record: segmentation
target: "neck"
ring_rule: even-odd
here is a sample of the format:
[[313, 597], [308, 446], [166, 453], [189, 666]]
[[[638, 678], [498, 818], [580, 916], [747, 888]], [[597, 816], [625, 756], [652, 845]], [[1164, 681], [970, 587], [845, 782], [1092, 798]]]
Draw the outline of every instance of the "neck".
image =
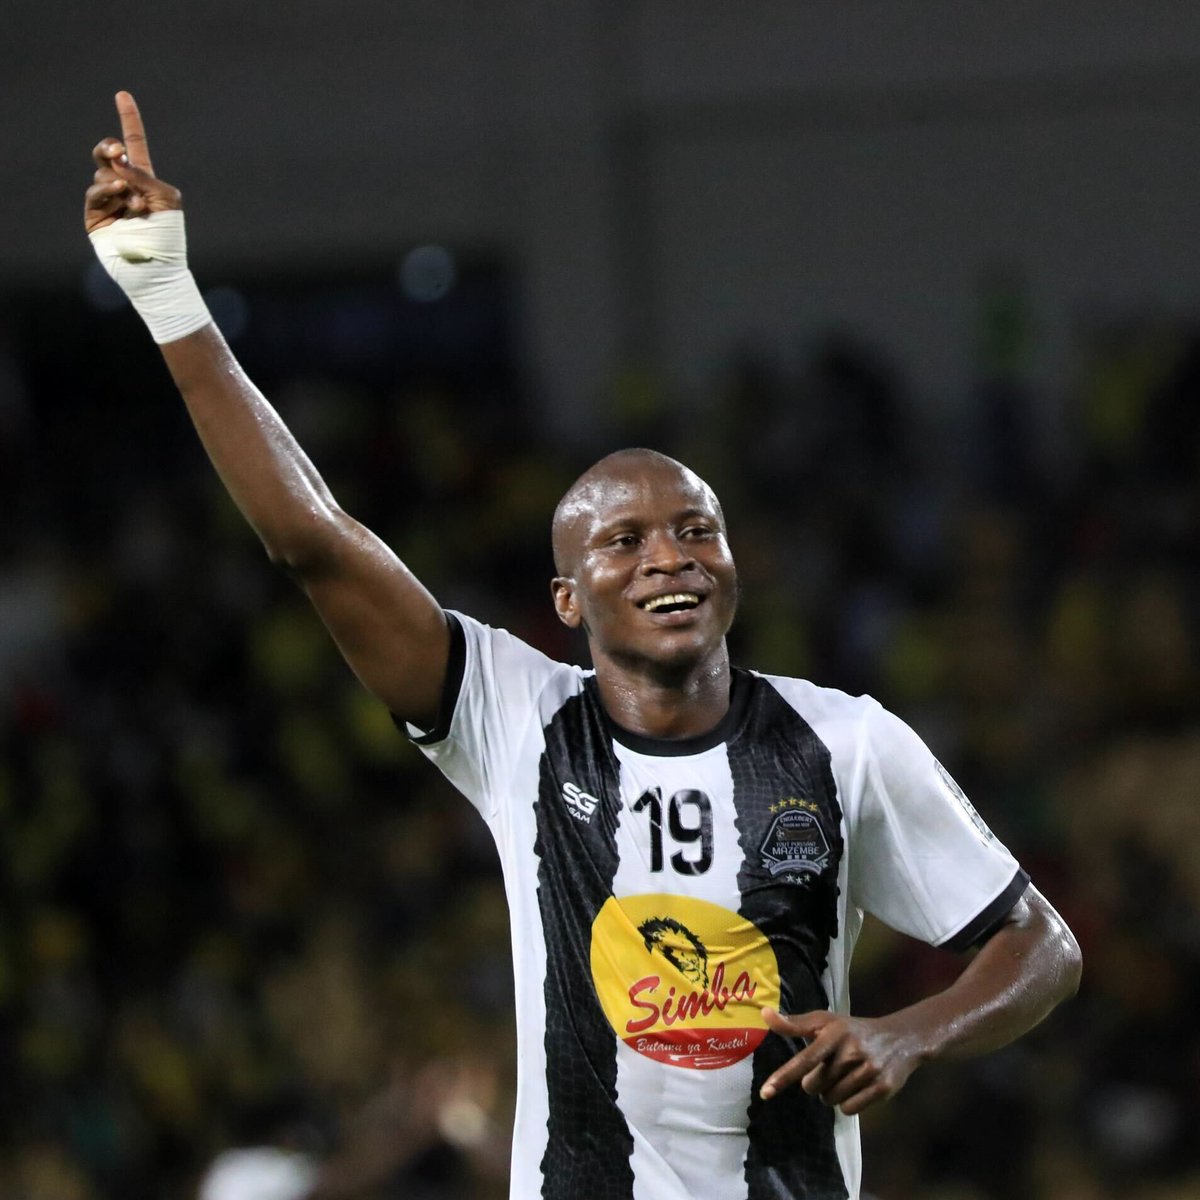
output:
[[731, 674], [727, 652], [723, 641], [717, 651], [701, 663], [674, 669], [646, 663], [624, 664], [601, 654], [593, 646], [593, 656], [599, 693], [607, 713], [621, 727], [644, 736], [671, 739], [700, 735], [714, 728], [727, 713], [730, 703]]

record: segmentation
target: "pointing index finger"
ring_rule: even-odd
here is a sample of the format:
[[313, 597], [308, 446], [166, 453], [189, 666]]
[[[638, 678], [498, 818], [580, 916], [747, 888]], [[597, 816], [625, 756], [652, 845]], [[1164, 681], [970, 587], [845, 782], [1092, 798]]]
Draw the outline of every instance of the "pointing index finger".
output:
[[800, 1081], [810, 1072], [831, 1056], [835, 1045], [826, 1041], [817, 1040], [830, 1014], [822, 1011], [815, 1011], [795, 1016], [785, 1016], [772, 1008], [763, 1008], [763, 1016], [768, 1027], [782, 1036], [803, 1039], [807, 1044], [786, 1063], [771, 1074], [759, 1091], [763, 1100], [770, 1100], [780, 1091]]
[[148, 146], [140, 111], [132, 95], [126, 91], [119, 91], [115, 98], [122, 129], [122, 138], [130, 163], [153, 176], [153, 169], [148, 150]]

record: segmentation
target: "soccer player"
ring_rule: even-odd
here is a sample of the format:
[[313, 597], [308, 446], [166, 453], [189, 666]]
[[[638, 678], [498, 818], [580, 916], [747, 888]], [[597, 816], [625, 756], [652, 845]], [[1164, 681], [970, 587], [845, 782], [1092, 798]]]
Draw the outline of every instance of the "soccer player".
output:
[[[870, 699], [731, 666], [725, 646], [739, 591], [720, 504], [710, 488], [685, 466], [651, 450], [622, 450], [595, 463], [569, 490], [554, 513], [552, 599], [561, 621], [587, 635], [594, 671], [554, 662], [510, 634], [444, 609], [381, 541], [342, 510], [273, 409], [245, 376], [210, 319], [186, 265], [180, 193], [154, 176], [141, 118], [130, 94], [117, 94], [123, 138], [100, 141], [84, 219], [99, 256], [149, 325], [216, 469], [273, 560], [303, 587], [357, 676], [484, 816], [499, 847], [511, 909], [520, 1062], [511, 1190], [514, 1200], [851, 1200], [859, 1196], [858, 1112], [898, 1091], [920, 1064], [992, 1051], [1024, 1033], [1077, 988], [1081, 956], [1070, 932], [916, 734]], [[864, 911], [932, 944], [976, 952], [947, 990], [878, 1019], [851, 1016], [846, 977]]]

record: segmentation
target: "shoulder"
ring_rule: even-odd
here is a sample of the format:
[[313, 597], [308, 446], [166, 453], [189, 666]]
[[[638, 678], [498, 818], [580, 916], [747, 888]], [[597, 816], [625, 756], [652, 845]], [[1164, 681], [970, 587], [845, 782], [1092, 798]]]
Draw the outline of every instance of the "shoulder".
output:
[[906, 765], [933, 766], [932, 755], [917, 734], [902, 720], [869, 694], [852, 695], [835, 688], [822, 686], [803, 679], [756, 673], [756, 677], [769, 686], [806, 722], [829, 751], [835, 767], [850, 771], [861, 781], [883, 769], [887, 772]]
[[533, 694], [549, 689], [566, 695], [578, 690], [589, 673], [581, 667], [554, 659], [510, 631], [492, 626], [454, 610], [447, 610], [454, 640], [462, 657], [461, 677], [489, 691], [514, 691]]
[[426, 731], [409, 725], [404, 729], [428, 755], [435, 758], [457, 786], [477, 802], [484, 796], [484, 781], [504, 774], [531, 723], [545, 724], [571, 696], [582, 690], [588, 673], [576, 666], [555, 660], [506, 629], [493, 627], [458, 611], [446, 609], [446, 615], [451, 631], [451, 653], [436, 723]]
[[841, 736], [852, 733], [860, 737], [885, 711], [875, 699], [867, 695], [853, 695], [835, 688], [822, 686], [805, 679], [774, 675], [753, 671], [751, 675], [774, 690], [792, 709], [819, 734], [822, 730]]
[[455, 609], [445, 609], [446, 615], [453, 632], [456, 628], [468, 652], [485, 653], [493, 657], [499, 656], [550, 672], [559, 671], [577, 673], [582, 673], [582, 669], [552, 658], [519, 636], [502, 627], [491, 625]]

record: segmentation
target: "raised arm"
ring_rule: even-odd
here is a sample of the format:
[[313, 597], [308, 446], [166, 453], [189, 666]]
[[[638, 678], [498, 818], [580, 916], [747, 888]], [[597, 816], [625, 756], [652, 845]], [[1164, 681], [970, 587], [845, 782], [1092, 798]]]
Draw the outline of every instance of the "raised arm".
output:
[[273, 408], [244, 373], [202, 305], [186, 265], [180, 192], [154, 175], [140, 113], [129, 92], [116, 94], [123, 139], [102, 139], [93, 152], [97, 172], [85, 198], [84, 224], [103, 262], [150, 325], [203, 444], [224, 485], [261, 540], [271, 561], [285, 567], [305, 590], [353, 670], [369, 690], [399, 716], [427, 729], [437, 714], [448, 659], [449, 636], [444, 614], [432, 596], [383, 542], [339, 507], [323, 480]]

